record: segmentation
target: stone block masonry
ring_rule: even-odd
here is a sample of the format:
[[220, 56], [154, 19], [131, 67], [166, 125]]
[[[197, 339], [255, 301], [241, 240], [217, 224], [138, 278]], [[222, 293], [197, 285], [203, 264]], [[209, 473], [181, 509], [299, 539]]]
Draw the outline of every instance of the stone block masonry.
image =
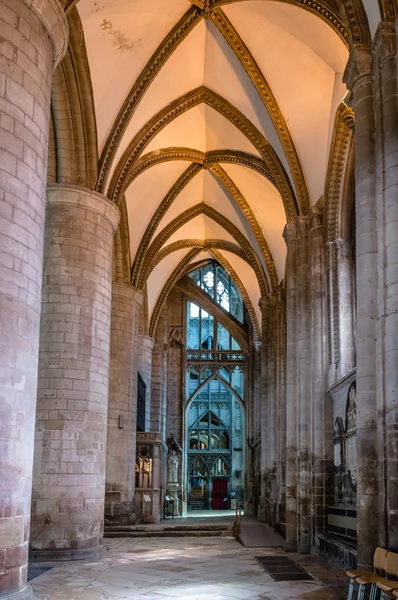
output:
[[119, 220], [119, 212], [115, 205], [104, 197], [88, 190], [71, 186], [52, 185], [48, 187], [48, 201], [46, 218], [41, 329], [32, 506], [32, 525], [31, 546], [37, 557], [47, 557], [47, 551], [51, 551], [51, 559], [72, 558], [96, 554], [102, 545], [104, 509], [111, 306], [111, 277], [113, 236]]
[[0, 483], [0, 598], [31, 598], [31, 591], [27, 584], [27, 556], [30, 520], [31, 486], [37, 377], [45, 204], [45, 188], [47, 165], [51, 83], [53, 69], [62, 57], [66, 49], [68, 37], [67, 21], [60, 5], [56, 0], [0, 0]]

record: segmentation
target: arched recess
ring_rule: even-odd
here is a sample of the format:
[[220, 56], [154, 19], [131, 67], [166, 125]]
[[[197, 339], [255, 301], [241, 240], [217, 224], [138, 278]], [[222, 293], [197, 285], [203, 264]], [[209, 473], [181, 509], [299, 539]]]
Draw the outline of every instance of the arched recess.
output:
[[149, 337], [155, 337], [156, 329], [160, 313], [169, 294], [172, 288], [178, 280], [184, 273], [187, 266], [200, 252], [201, 250], [195, 248], [188, 252], [180, 262], [169, 277], [158, 298], [150, 320], [149, 331]]
[[241, 408], [245, 415], [245, 406], [243, 400], [237, 392], [226, 380], [221, 377], [216, 373], [214, 373], [198, 387], [187, 401], [185, 409], [188, 410], [192, 403], [200, 392], [204, 389], [206, 385], [212, 381], [216, 380], [220, 381], [222, 385], [223, 385], [232, 393], [234, 397], [239, 403]]
[[222, 115], [243, 133], [258, 151], [266, 163], [284, 203], [289, 222], [293, 220], [298, 214], [307, 215], [309, 210], [309, 205], [298, 206], [286, 172], [274, 150], [264, 136], [248, 118], [229, 102], [219, 95], [204, 86], [196, 89], [172, 102], [153, 117], [137, 134], [127, 147], [113, 173], [107, 194], [110, 199], [117, 203], [120, 196], [125, 190], [131, 175], [135, 168], [140, 155], [156, 134], [180, 115], [197, 105], [204, 103], [212, 108]]
[[[183, 292], [187, 299], [198, 305], [211, 315], [229, 331], [239, 344], [244, 352], [248, 351], [249, 347], [249, 338], [246, 330], [244, 326], [227, 312], [213, 299], [194, 283], [186, 272], [178, 281], [175, 285], [175, 288]], [[187, 268], [187, 273], [198, 268], [197, 262], [194, 269], [191, 263]]]
[[57, 68], [53, 76], [51, 106], [54, 135], [56, 162], [56, 182], [61, 183], [75, 184], [94, 189], [98, 174], [98, 150], [94, 101], [89, 68], [82, 26], [77, 10], [73, 9], [68, 13], [69, 37], [68, 50], [63, 60]]
[[[243, 299], [250, 318], [256, 339], [261, 339], [261, 335], [257, 317], [250, 297], [243, 283], [228, 261], [219, 250], [225, 250], [234, 254], [252, 266], [250, 261], [240, 247], [224, 240], [181, 240], [165, 247], [157, 256], [151, 266], [151, 272], [158, 263], [170, 253], [185, 248], [197, 248], [203, 250], [207, 250], [221, 265], [228, 273], [238, 289]], [[200, 292], [200, 288], [187, 282], [190, 288], [190, 295], [196, 298]], [[186, 274], [199, 267], [197, 264], [191, 265], [187, 268]]]
[[[257, 276], [262, 294], [267, 295], [273, 289], [272, 282], [269, 282], [265, 275], [261, 264], [256, 254], [246, 238], [235, 225], [213, 208], [203, 203], [199, 203], [186, 211], [167, 225], [158, 235], [149, 247], [145, 257], [145, 263], [150, 266], [155, 257], [171, 236], [184, 224], [202, 214], [206, 215], [224, 228], [236, 241], [241, 247], [251, 262], [251, 265]], [[136, 287], [140, 289], [148, 277], [148, 273], [143, 264], [140, 278], [137, 281]]]
[[354, 117], [353, 111], [342, 104], [337, 113], [332, 144], [326, 187], [324, 212], [326, 228], [325, 237], [327, 253], [326, 265], [328, 328], [329, 385], [355, 367], [355, 233], [353, 225], [355, 218], [355, 178]]

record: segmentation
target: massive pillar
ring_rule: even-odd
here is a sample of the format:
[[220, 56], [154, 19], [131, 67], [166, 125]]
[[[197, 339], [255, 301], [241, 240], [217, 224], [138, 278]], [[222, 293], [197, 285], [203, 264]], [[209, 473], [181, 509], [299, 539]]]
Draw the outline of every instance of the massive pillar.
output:
[[139, 347], [139, 314], [140, 306], [143, 300], [143, 293], [130, 286], [113, 282], [112, 288], [112, 302], [110, 356], [108, 425], [105, 498], [106, 496], [106, 518], [123, 524], [131, 521], [134, 511], [136, 437], [137, 395], [137, 362]]
[[[139, 350], [137, 360], [137, 368], [146, 385], [146, 417], [145, 422], [146, 424], [145, 429], [147, 430], [152, 429], [151, 424], [151, 396], [152, 374], [152, 357], [155, 340], [151, 337], [144, 335], [140, 335], [138, 343]], [[161, 431], [156, 428], [154, 431]]]
[[310, 316], [310, 346], [311, 350], [310, 363], [310, 402], [312, 417], [310, 421], [312, 436], [313, 471], [312, 488], [312, 510], [315, 533], [324, 533], [327, 513], [327, 506], [333, 503], [333, 469], [333, 407], [325, 391], [327, 384], [326, 319], [325, 244], [324, 243], [322, 211], [314, 208], [311, 212], [309, 226], [309, 280]]
[[298, 375], [297, 400], [298, 412], [297, 416], [298, 426], [298, 551], [302, 553], [310, 553], [312, 531], [310, 502], [312, 471], [312, 459], [311, 452], [312, 440], [309, 389], [309, 373], [310, 359], [309, 336], [309, 267], [308, 244], [308, 218], [300, 217], [297, 222], [298, 238], [297, 269], [297, 289], [298, 293], [297, 312], [298, 323], [297, 332], [297, 361]]
[[398, 206], [397, 199], [398, 177], [398, 130], [397, 31], [393, 23], [381, 23], [375, 37], [373, 50], [375, 81], [376, 151], [377, 183], [378, 299], [377, 366], [377, 399], [379, 434], [379, 496], [381, 500], [379, 510], [379, 543], [394, 551], [398, 551], [398, 409], [397, 405], [398, 385]]
[[32, 535], [31, 546], [38, 558], [48, 557], [53, 559], [76, 558], [95, 555], [101, 547], [103, 529], [110, 339], [112, 252], [113, 236], [119, 220], [119, 212], [115, 205], [103, 196], [86, 189], [71, 186], [51, 185], [48, 189], [45, 235], [42, 309], [32, 509]]
[[61, 59], [67, 47], [68, 31], [65, 16], [57, 0], [0, 0], [1, 53], [0, 60], [0, 304], [0, 581], [0, 598], [31, 598], [31, 590], [26, 584], [35, 412], [37, 384], [37, 374], [45, 203], [45, 187], [47, 164], [51, 82], [53, 69]]
[[297, 341], [296, 337], [298, 328], [297, 317], [297, 295], [298, 291], [296, 259], [298, 247], [297, 230], [295, 224], [288, 224], [285, 228], [284, 235], [287, 246], [286, 277], [286, 330], [287, 334], [286, 341], [286, 545], [286, 549], [290, 551], [296, 551], [297, 547], [297, 454], [298, 447], [297, 430], [298, 409], [297, 404], [298, 397], [297, 380]]
[[377, 250], [375, 152], [375, 129], [372, 56], [367, 48], [357, 47], [352, 50], [345, 74], [345, 79], [349, 88], [352, 92], [352, 107], [355, 113], [356, 181], [356, 237], [357, 265], [356, 269], [357, 281], [357, 334], [356, 338], [357, 358], [357, 501], [358, 561], [360, 569], [372, 566], [374, 550], [378, 543], [378, 458], [376, 384], [377, 286]]

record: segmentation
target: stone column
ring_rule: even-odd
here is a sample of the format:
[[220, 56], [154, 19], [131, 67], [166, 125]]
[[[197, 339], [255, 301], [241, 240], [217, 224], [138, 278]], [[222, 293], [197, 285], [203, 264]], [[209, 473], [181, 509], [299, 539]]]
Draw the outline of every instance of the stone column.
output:
[[287, 246], [287, 254], [285, 278], [286, 286], [286, 329], [287, 333], [286, 342], [286, 464], [286, 537], [285, 548], [290, 551], [296, 551], [297, 547], [297, 459], [298, 443], [297, 436], [298, 400], [297, 377], [297, 332], [298, 328], [297, 317], [297, 284], [297, 269], [296, 262], [298, 247], [296, 224], [286, 224], [284, 232], [284, 236]]
[[268, 297], [262, 297], [260, 301], [260, 305], [262, 316], [262, 329], [261, 362], [260, 413], [260, 426], [261, 448], [260, 462], [261, 482], [261, 493], [259, 507], [259, 519], [264, 522], [268, 521], [269, 509], [269, 488], [270, 484], [269, 477], [269, 455], [268, 451], [269, 441], [268, 389], [269, 382], [268, 379], [268, 358], [270, 350], [269, 343], [270, 318], [269, 301]]
[[269, 495], [270, 507], [269, 505], [271, 523], [275, 525], [276, 515], [277, 489], [277, 443], [278, 439], [277, 418], [278, 380], [277, 382], [277, 300], [275, 295], [270, 295], [269, 300], [269, 330], [267, 342], [268, 344], [268, 365], [267, 374], [268, 414], [267, 418], [268, 436], [268, 449], [267, 447], [268, 461]]
[[397, 33], [398, 23], [385, 23], [380, 24], [374, 40], [373, 53], [374, 58], [377, 174], [378, 303], [377, 382], [377, 404], [379, 419], [379, 448], [381, 449], [379, 459], [379, 495], [381, 500], [379, 522], [379, 543], [393, 551], [398, 551], [398, 411], [397, 404], [398, 382], [398, 205], [397, 200], [398, 178], [398, 130]]
[[301, 554], [310, 552], [312, 531], [310, 502], [312, 470], [312, 458], [311, 454], [312, 438], [311, 423], [312, 425], [309, 396], [309, 370], [310, 360], [309, 337], [309, 270], [308, 235], [308, 219], [304, 217], [299, 217], [297, 223], [298, 240], [297, 265], [298, 301], [297, 305], [298, 313], [297, 344], [296, 350], [298, 363], [298, 383], [297, 394], [298, 413], [297, 417], [298, 423], [298, 550]]
[[83, 188], [63, 185], [48, 186], [44, 254], [43, 287], [38, 391], [32, 505], [32, 535], [31, 546], [38, 559], [63, 559], [93, 556], [101, 549], [103, 530], [110, 338], [112, 253], [113, 236], [119, 220], [119, 210], [104, 196]]
[[277, 504], [278, 508], [277, 513], [278, 523], [285, 523], [286, 484], [286, 317], [285, 292], [283, 288], [279, 288], [277, 295], [277, 387], [278, 391], [277, 402], [277, 421], [276, 425], [277, 431]]
[[328, 255], [328, 269], [330, 294], [329, 305], [329, 317], [331, 325], [330, 332], [330, 359], [329, 386], [333, 384], [355, 367], [354, 303], [354, 292], [352, 282], [351, 245], [339, 238], [326, 243]]
[[66, 18], [57, 0], [0, 0], [0, 292], [0, 562], [0, 598], [31, 598], [31, 590], [26, 583], [31, 494], [31, 490], [37, 375], [45, 204], [51, 84], [52, 72], [66, 51], [68, 34]]
[[357, 263], [357, 334], [356, 338], [357, 358], [357, 501], [358, 561], [359, 568], [368, 568], [372, 566], [374, 550], [378, 543], [378, 461], [376, 385], [377, 289], [377, 253], [375, 153], [375, 128], [372, 57], [368, 48], [356, 47], [351, 52], [344, 79], [352, 93], [352, 107], [355, 113], [356, 181], [356, 233]]
[[151, 395], [152, 373], [152, 353], [155, 342], [154, 338], [144, 335], [140, 335], [138, 339], [138, 346], [137, 367], [146, 385], [146, 430], [151, 430]]
[[327, 371], [328, 361], [326, 343], [326, 290], [325, 267], [325, 248], [323, 234], [323, 227], [322, 210], [313, 209], [310, 216], [309, 231], [309, 267], [310, 323], [310, 346], [311, 350], [310, 365], [310, 404], [312, 416], [311, 422], [312, 428], [313, 479], [312, 496], [312, 512], [314, 519], [314, 533], [324, 533], [327, 513], [327, 506], [333, 504], [333, 405], [325, 391], [327, 384]]
[[108, 426], [105, 494], [105, 517], [115, 523], [125, 524], [131, 522], [131, 516], [134, 512], [136, 437], [137, 395], [137, 378], [139, 313], [143, 297], [142, 292], [128, 285], [114, 282], [112, 286], [112, 301], [108, 416]]

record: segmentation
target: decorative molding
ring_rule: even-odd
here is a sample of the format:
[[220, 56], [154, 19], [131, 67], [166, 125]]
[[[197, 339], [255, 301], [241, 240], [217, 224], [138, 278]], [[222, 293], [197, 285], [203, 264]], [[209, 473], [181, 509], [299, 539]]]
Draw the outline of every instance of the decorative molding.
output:
[[142, 237], [133, 262], [131, 279], [136, 288], [145, 262], [146, 253], [150, 245], [151, 239], [155, 232], [163, 217], [175, 199], [185, 187], [196, 175], [201, 169], [201, 164], [192, 164], [187, 168], [177, 180], [157, 208]]
[[[312, 13], [314, 13], [322, 19], [336, 31], [347, 45], [347, 31], [345, 26], [341, 19], [330, 9], [323, 3], [316, 0], [281, 0], [279, 1], [287, 2], [298, 7], [305, 9]], [[210, 9], [214, 9], [225, 5], [234, 3], [241, 0], [210, 0]]]
[[271, 289], [276, 289], [278, 285], [278, 279], [272, 255], [264, 236], [263, 232], [249, 204], [233, 181], [221, 166], [215, 164], [210, 167], [210, 169], [233, 198], [243, 213], [253, 232], [262, 254], [266, 266], [269, 279], [269, 285]]
[[343, 80], [347, 85], [348, 89], [352, 91], [359, 80], [365, 77], [371, 78], [373, 73], [373, 58], [371, 53], [370, 46], [359, 45], [353, 47], [350, 53], [349, 59], [344, 73]]
[[266, 163], [284, 203], [285, 210], [288, 221], [294, 220], [299, 211], [288, 177], [281, 162], [272, 147], [263, 135], [250, 120], [227, 100], [205, 86], [201, 86], [172, 102], [146, 123], [134, 138], [125, 151], [114, 171], [108, 192], [108, 197], [117, 203], [120, 195], [124, 192], [126, 183], [129, 179], [129, 172], [134, 170], [139, 156], [154, 137], [167, 125], [186, 111], [202, 103], [206, 104], [221, 114], [241, 131], [259, 152]]
[[394, 21], [398, 14], [398, 4], [397, 0], [379, 0], [380, 11], [382, 17], [382, 21]]
[[339, 236], [340, 226], [340, 207], [346, 162], [349, 147], [353, 139], [353, 133], [355, 121], [354, 111], [341, 103], [337, 111], [335, 120], [327, 175], [324, 195], [325, 201], [324, 209], [326, 213], [326, 241], [330, 242], [334, 240]]
[[[183, 225], [202, 213], [207, 216], [223, 227], [237, 242], [242, 248], [251, 261], [251, 265], [257, 276], [259, 283], [262, 295], [268, 294], [270, 289], [268, 282], [260, 262], [254, 250], [246, 238], [235, 225], [224, 216], [213, 208], [203, 203], [199, 203], [182, 213], [167, 225], [157, 236], [150, 246], [145, 256], [145, 264], [151, 265], [156, 255], [172, 235], [178, 231]], [[147, 270], [143, 270], [141, 275], [138, 279], [137, 284], [132, 284], [139, 289], [143, 289], [148, 275]]]
[[173, 252], [186, 248], [199, 248], [203, 251], [210, 250], [214, 248], [231, 252], [246, 262], [251, 266], [251, 262], [243, 251], [240, 246], [229, 241], [217, 239], [202, 240], [198, 239], [183, 239], [174, 242], [162, 248], [162, 250], [157, 254], [146, 272], [148, 278], [155, 267], [165, 258]]
[[245, 287], [235, 270], [232, 267], [227, 259], [216, 249], [214, 248], [209, 251], [212, 255], [221, 265], [228, 273], [238, 289], [245, 303], [252, 325], [254, 333], [255, 339], [257, 341], [261, 340], [261, 333], [255, 311], [249, 295], [247, 292]]
[[183, 329], [182, 325], [177, 327], [173, 326], [174, 327], [169, 327], [168, 345], [172, 348], [183, 348], [184, 346], [184, 342]]
[[286, 122], [271, 89], [260, 68], [249, 49], [229, 19], [221, 9], [211, 10], [211, 19], [230, 46], [239, 60], [256, 89], [272, 121], [286, 156], [292, 175], [300, 208], [300, 214], [304, 216], [308, 214], [310, 206], [308, 191], [299, 157]]
[[153, 80], [176, 49], [204, 16], [197, 6], [192, 6], [181, 18], [169, 33], [162, 41], [141, 72], [130, 91], [121, 108], [109, 134], [100, 158], [99, 173], [96, 187], [97, 191], [104, 191], [106, 181], [118, 148], [125, 132], [137, 107]]
[[137, 161], [134, 169], [130, 172], [125, 184], [126, 188], [140, 175], [146, 170], [151, 167], [164, 162], [175, 161], [177, 160], [194, 162], [201, 165], [206, 168], [215, 163], [221, 162], [238, 164], [253, 169], [269, 180], [276, 188], [276, 183], [267, 166], [264, 160], [255, 155], [239, 150], [214, 150], [205, 153], [194, 149], [182, 147], [170, 147], [152, 151], [140, 157]]
[[183, 274], [186, 267], [200, 252], [202, 250], [194, 248], [182, 259], [168, 279], [159, 296], [153, 311], [150, 322], [149, 332], [149, 336], [154, 338], [159, 317], [162, 309], [170, 291], [174, 285]]
[[351, 49], [358, 44], [371, 44], [371, 35], [365, 10], [363, 5], [362, 0], [338, 0], [341, 7], [342, 13], [344, 13], [347, 29], [349, 33], [348, 38], [349, 44]]
[[372, 52], [375, 62], [379, 63], [381, 67], [387, 59], [392, 59], [396, 60], [397, 50], [397, 33], [394, 24], [389, 21], [385, 22], [380, 22], [373, 41]]

